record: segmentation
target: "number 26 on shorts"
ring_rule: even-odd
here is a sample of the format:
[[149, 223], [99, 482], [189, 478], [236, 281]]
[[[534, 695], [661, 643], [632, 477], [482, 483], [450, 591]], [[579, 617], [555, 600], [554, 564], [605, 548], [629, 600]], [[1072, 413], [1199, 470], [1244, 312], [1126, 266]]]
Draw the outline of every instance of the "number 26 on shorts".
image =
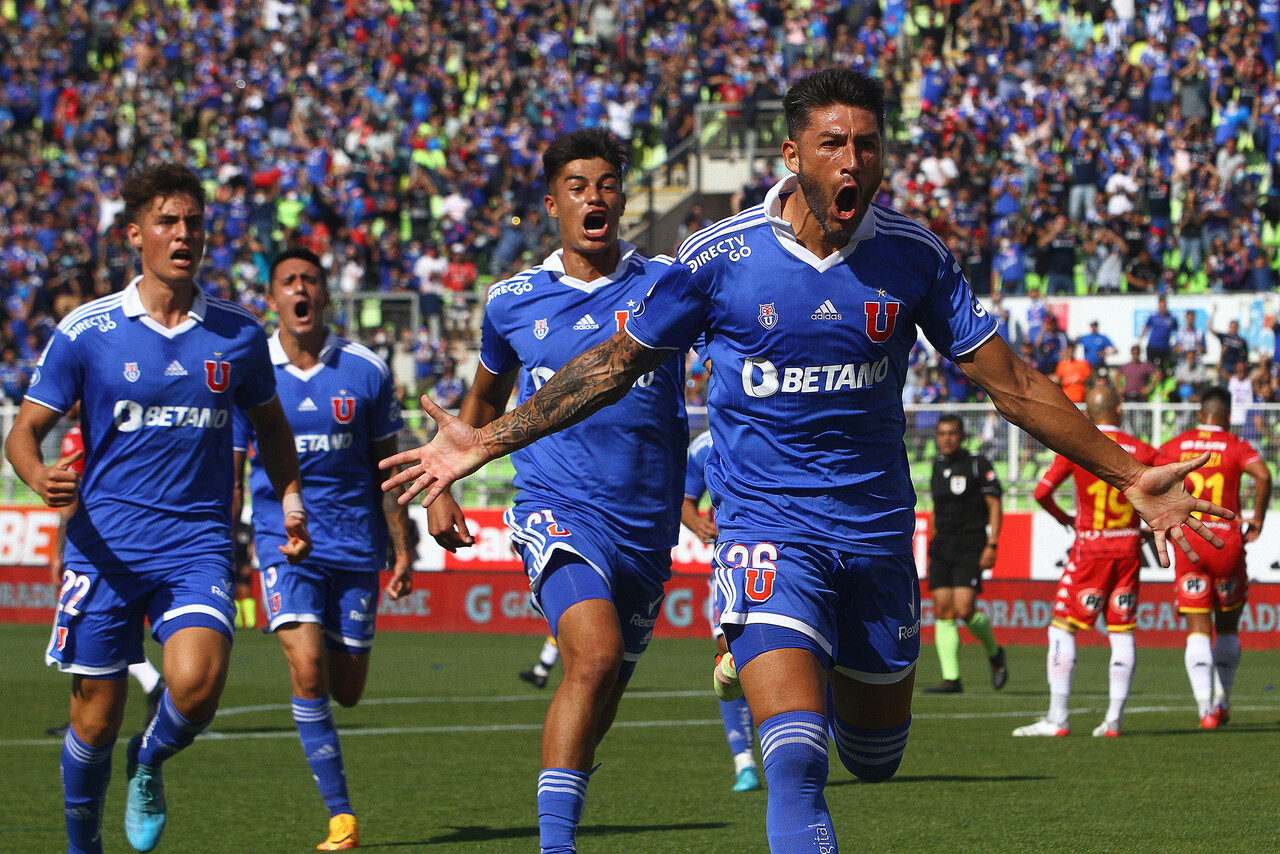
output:
[[730, 547], [725, 555], [726, 562], [735, 568], [745, 568], [745, 595], [748, 600], [757, 604], [765, 602], [772, 596], [777, 570], [775, 563], [778, 557], [778, 549], [773, 543], [759, 543], [749, 550], [746, 544], [736, 544]]

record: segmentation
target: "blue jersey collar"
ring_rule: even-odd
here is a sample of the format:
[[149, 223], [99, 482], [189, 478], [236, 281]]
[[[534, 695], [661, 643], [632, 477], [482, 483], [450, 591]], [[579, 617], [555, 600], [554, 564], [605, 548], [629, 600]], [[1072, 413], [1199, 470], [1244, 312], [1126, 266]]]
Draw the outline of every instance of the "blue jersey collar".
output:
[[590, 282], [585, 282], [567, 274], [563, 264], [563, 249], [558, 249], [543, 261], [542, 268], [552, 274], [556, 280], [568, 286], [589, 294], [611, 283], [619, 280], [627, 268], [630, 258], [638, 250], [635, 246], [624, 240], [619, 239], [620, 255], [616, 268], [610, 275], [600, 277]]
[[848, 243], [838, 251], [825, 258], [821, 259], [799, 243], [789, 222], [782, 217], [784, 197], [794, 192], [798, 186], [797, 177], [792, 175], [773, 185], [767, 193], [763, 205], [764, 213], [781, 245], [788, 251], [820, 272], [824, 271], [840, 264], [850, 256], [861, 241], [874, 237], [876, 233], [876, 208], [871, 206]]
[[195, 287], [193, 303], [187, 313], [187, 319], [173, 328], [164, 327], [149, 316], [141, 300], [138, 290], [138, 285], [142, 278], [140, 274], [131, 281], [122, 294], [121, 308], [126, 317], [132, 319], [141, 318], [141, 322], [168, 338], [173, 338], [193, 327], [198, 323], [203, 323], [206, 316], [208, 303], [207, 297], [199, 287]]

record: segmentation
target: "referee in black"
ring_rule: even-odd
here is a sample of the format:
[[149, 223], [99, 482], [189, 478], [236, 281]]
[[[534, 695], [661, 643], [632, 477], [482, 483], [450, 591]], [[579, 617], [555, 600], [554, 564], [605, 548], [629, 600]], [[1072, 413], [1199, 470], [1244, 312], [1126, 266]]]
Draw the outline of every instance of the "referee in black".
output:
[[963, 446], [965, 435], [964, 424], [956, 414], [941, 415], [936, 428], [937, 457], [932, 471], [931, 488], [934, 511], [934, 534], [929, 546], [928, 584], [933, 600], [935, 623], [935, 642], [944, 681], [925, 691], [929, 693], [960, 693], [963, 689], [960, 678], [959, 655], [960, 639], [957, 619], [964, 621], [970, 633], [981, 642], [989, 661], [993, 687], [1000, 690], [1008, 680], [1005, 649], [998, 645], [985, 613], [975, 610], [975, 598], [982, 588], [982, 572], [995, 564], [1002, 519], [1002, 487], [990, 462], [983, 456], [970, 454]]

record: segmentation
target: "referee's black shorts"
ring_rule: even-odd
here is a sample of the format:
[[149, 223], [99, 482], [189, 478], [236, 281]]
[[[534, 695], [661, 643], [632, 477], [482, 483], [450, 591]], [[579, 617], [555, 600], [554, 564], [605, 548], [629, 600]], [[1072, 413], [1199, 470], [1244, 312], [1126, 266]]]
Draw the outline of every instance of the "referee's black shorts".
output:
[[982, 591], [982, 579], [983, 571], [978, 565], [987, 541], [984, 531], [981, 536], [935, 536], [929, 545], [928, 586], [931, 591], [940, 588], [970, 588], [977, 593]]

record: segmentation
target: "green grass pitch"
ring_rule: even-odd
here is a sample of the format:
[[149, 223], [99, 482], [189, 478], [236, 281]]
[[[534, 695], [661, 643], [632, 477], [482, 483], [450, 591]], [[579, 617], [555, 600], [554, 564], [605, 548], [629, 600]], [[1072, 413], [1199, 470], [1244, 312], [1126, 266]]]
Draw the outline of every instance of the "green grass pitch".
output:
[[[916, 695], [911, 742], [897, 778], [875, 787], [857, 782], [834, 759], [827, 796], [844, 852], [1266, 852], [1280, 847], [1280, 809], [1275, 795], [1280, 704], [1273, 689], [1280, 653], [1245, 651], [1230, 724], [1220, 731], [1198, 732], [1179, 650], [1142, 650], [1123, 739], [1091, 739], [1106, 701], [1106, 649], [1082, 648], [1073, 703], [1073, 735], [1065, 739], [1012, 739], [1011, 730], [1043, 713], [1046, 703], [1043, 648], [1011, 648], [1009, 687], [992, 692], [978, 647], [962, 650], [967, 693], [957, 696]], [[514, 678], [538, 654], [538, 637], [383, 634], [378, 641], [364, 704], [336, 711], [364, 848], [394, 852], [536, 852], [534, 792], [539, 763], [539, 729], [553, 686], [539, 692]], [[642, 661], [614, 728], [600, 749], [579, 837], [581, 854], [737, 854], [768, 851], [764, 833], [765, 793], [732, 794], [730, 761], [714, 699], [709, 692], [712, 641], [657, 640]], [[324, 836], [327, 817], [305, 765], [288, 710], [288, 681], [277, 641], [257, 631], [238, 636], [230, 679], [213, 731], [165, 767], [170, 813], [161, 852], [249, 854], [311, 851]], [[59, 742], [43, 730], [65, 719], [68, 678], [40, 664], [47, 628], [0, 625], [0, 641], [10, 665], [0, 674], [0, 817], [0, 853], [65, 851], [58, 778]], [[131, 851], [123, 835], [124, 738], [116, 751], [103, 838], [110, 853]], [[940, 678], [931, 647], [921, 658], [918, 688]], [[132, 696], [126, 716], [125, 738], [140, 726], [142, 697]]]

